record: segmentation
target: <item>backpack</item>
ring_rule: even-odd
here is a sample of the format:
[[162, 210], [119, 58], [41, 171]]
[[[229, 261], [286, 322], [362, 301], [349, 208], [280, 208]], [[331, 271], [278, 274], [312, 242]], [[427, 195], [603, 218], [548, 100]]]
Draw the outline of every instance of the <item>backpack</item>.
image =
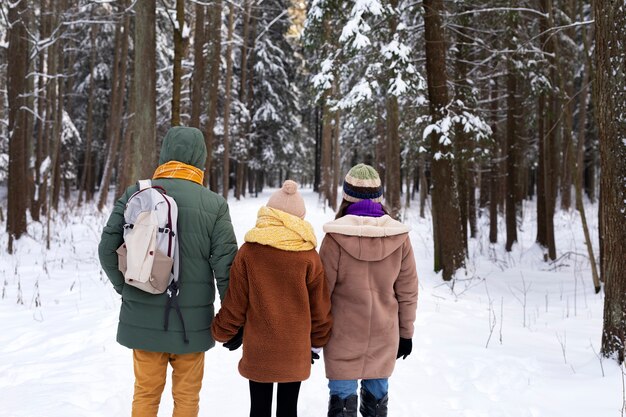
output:
[[164, 188], [157, 186], [152, 186], [151, 180], [138, 180], [139, 190], [130, 196], [126, 204], [124, 212], [124, 229], [123, 233], [124, 243], [117, 249], [119, 270], [124, 274], [125, 283], [152, 294], [162, 294], [167, 292], [168, 298], [165, 308], [164, 329], [168, 330], [170, 308], [174, 307], [181, 321], [185, 343], [188, 343], [184, 322], [177, 300], [179, 289], [179, 252], [177, 230], [178, 207], [175, 200], [167, 195]]
[[138, 182], [139, 190], [132, 194], [125, 206], [124, 215], [124, 242], [117, 250], [120, 270], [124, 275], [126, 284], [134, 286], [143, 291], [155, 294], [161, 294], [167, 291], [169, 286], [178, 279], [178, 267], [177, 220], [178, 208], [174, 199], [168, 196], [162, 187], [153, 187], [150, 180], [143, 180]]

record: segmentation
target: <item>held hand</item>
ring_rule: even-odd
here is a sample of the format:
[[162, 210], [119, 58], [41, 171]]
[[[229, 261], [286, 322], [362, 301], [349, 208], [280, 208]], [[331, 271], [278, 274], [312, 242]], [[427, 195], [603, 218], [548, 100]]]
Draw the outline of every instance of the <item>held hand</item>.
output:
[[311, 347], [311, 364], [314, 364], [314, 360], [320, 359], [319, 353], [321, 352], [322, 348]]
[[231, 351], [238, 349], [242, 344], [243, 340], [243, 327], [241, 327], [238, 332], [235, 336], [225, 343], [224, 342], [223, 346]]
[[404, 360], [411, 353], [412, 349], [412, 341], [411, 339], [407, 339], [400, 337], [399, 347], [398, 348], [397, 358], [398, 360], [401, 356]]

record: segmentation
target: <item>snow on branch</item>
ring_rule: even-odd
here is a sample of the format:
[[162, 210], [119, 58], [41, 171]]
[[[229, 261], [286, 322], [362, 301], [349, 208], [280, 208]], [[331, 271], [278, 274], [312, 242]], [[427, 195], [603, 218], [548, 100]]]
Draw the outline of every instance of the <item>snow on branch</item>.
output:
[[365, 34], [369, 32], [371, 28], [365, 21], [363, 18], [363, 13], [370, 13], [371, 15], [378, 16], [383, 13], [383, 8], [379, 0], [357, 0], [352, 9], [350, 15], [350, 19], [345, 25], [339, 39], [340, 42], [346, 42], [351, 38], [353, 38], [351, 45], [355, 50], [359, 50], [372, 44], [371, 42]]
[[457, 17], [467, 15], [471, 15], [479, 13], [505, 12], [509, 12], [513, 11], [520, 12], [525, 12], [538, 15], [542, 17], [548, 19], [549, 15], [538, 10], [529, 8], [502, 7], [494, 7], [496, 8], [478, 9], [473, 9], [468, 11], [452, 14], [446, 15], [449, 17]]
[[332, 72], [334, 63], [332, 59], [327, 59], [322, 62], [320, 72], [313, 76], [312, 81], [314, 87], [318, 89], [325, 90], [331, 88], [334, 78], [334, 74]]

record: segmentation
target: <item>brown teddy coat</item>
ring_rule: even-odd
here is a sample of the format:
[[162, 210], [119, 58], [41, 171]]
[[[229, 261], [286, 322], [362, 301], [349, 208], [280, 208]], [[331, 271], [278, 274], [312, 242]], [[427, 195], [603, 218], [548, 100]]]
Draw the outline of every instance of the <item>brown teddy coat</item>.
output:
[[329, 293], [321, 261], [316, 250], [298, 251], [288, 251], [261, 244], [247, 242], [242, 245], [231, 266], [229, 287], [221, 308], [212, 324], [212, 334], [216, 341], [225, 342], [234, 337], [240, 327], [244, 326], [243, 355], [239, 365], [239, 372], [243, 377], [258, 382], [289, 382], [302, 381], [310, 377], [311, 361], [311, 347], [324, 347], [328, 341], [332, 324]]
[[334, 322], [332, 335], [323, 352], [327, 378], [334, 380], [372, 379], [390, 377], [394, 369], [400, 337], [409, 339], [413, 337], [418, 293], [418, 282], [413, 251], [408, 235], [409, 228], [386, 215], [379, 218], [348, 215], [324, 225], [326, 235], [319, 250], [326, 274], [331, 295], [332, 314]]

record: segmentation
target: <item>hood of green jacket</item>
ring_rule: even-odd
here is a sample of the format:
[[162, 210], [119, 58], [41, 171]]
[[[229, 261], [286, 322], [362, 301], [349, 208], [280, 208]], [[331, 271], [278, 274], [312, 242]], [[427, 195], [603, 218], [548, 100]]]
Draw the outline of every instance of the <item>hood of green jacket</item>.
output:
[[163, 141], [159, 159], [159, 166], [173, 160], [197, 167], [198, 168], [204, 170], [207, 155], [207, 151], [203, 135], [197, 128], [189, 127], [177, 126], [169, 129]]

